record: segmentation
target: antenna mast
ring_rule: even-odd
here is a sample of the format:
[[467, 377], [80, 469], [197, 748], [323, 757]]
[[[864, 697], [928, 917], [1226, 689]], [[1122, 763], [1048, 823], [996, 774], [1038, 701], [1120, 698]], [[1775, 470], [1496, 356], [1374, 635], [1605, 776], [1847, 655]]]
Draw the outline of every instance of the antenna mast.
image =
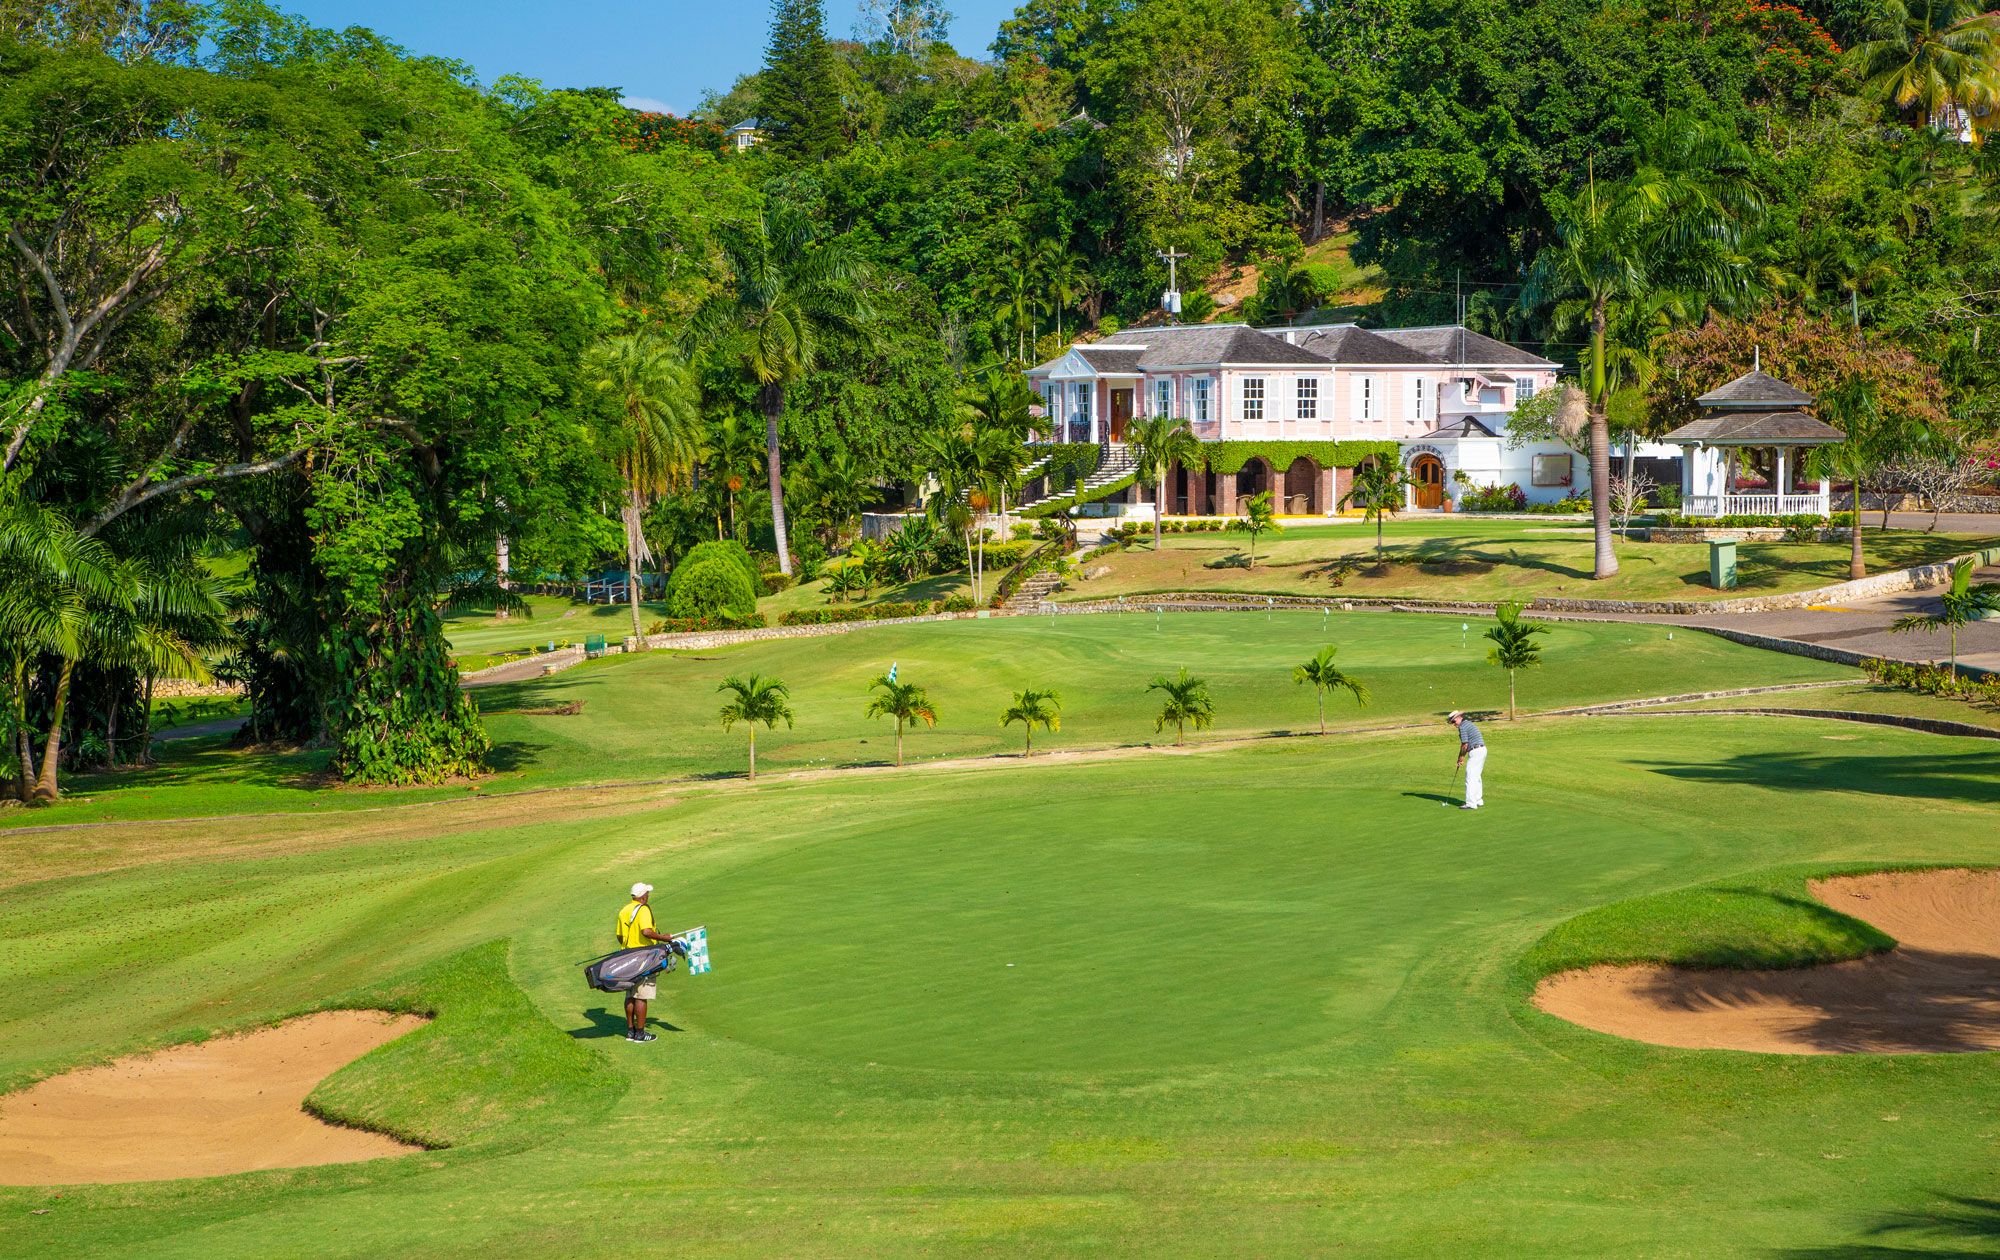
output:
[[1161, 308], [1177, 323], [1182, 304], [1177, 281], [1177, 262], [1190, 256], [1177, 250], [1172, 244], [1165, 250], [1156, 251], [1156, 256], [1168, 262], [1170, 273], [1170, 279], [1168, 288], [1162, 297]]

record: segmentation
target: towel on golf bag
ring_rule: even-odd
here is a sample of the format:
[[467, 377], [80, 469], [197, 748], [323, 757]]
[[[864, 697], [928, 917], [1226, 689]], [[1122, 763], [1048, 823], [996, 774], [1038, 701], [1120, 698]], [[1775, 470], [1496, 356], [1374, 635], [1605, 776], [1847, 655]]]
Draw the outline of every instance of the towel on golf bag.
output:
[[608, 992], [627, 992], [643, 981], [671, 970], [677, 956], [686, 955], [686, 947], [675, 942], [620, 950], [585, 965], [585, 979], [590, 988]]

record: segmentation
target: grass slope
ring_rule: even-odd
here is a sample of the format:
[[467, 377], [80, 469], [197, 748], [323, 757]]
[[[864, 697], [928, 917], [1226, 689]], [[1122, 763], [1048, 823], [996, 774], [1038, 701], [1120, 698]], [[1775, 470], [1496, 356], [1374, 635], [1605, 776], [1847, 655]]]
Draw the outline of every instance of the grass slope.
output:
[[[1864, 1246], [1888, 1218], [1947, 1231], [1996, 1186], [1986, 1141], [2000, 1114], [1986, 1056], [1790, 1059], [1664, 1050], [1587, 1033], [1526, 1007], [1524, 957], [1561, 924], [1573, 959], [1616, 953], [1623, 928], [1579, 914], [1710, 886], [1785, 894], [1802, 871], [1864, 863], [2000, 861], [2000, 779], [1985, 745], [1881, 730], [1725, 717], [1549, 723], [1494, 730], [1487, 811], [1440, 810], [1434, 783], [1452, 745], [1444, 733], [1288, 741], [1105, 761], [690, 787], [650, 810], [487, 824], [414, 810], [405, 829], [323, 849], [187, 859], [149, 850], [142, 865], [0, 892], [0, 1080], [14, 1081], [205, 1027], [271, 1018], [308, 1003], [396, 992], [442, 1010], [428, 1043], [386, 1047], [332, 1080], [320, 1100], [457, 1144], [405, 1160], [186, 1183], [0, 1192], [0, 1256], [124, 1253], [209, 1260], [310, 1249], [319, 1256], [578, 1254], [628, 1246], [637, 1227], [655, 1247], [723, 1256], [1494, 1254], [1769, 1255], [1781, 1249]], [[614, 1038], [615, 1000], [582, 988], [574, 964], [602, 948], [625, 883], [657, 882], [663, 920], [710, 927], [717, 971], [669, 982], [655, 1013], [675, 1028], [645, 1048]], [[1710, 939], [1749, 941], [1787, 913], [1779, 897], [1710, 903]], [[545, 1090], [468, 1062], [518, 1045]], [[484, 1016], [451, 1021], [454, 993]], [[506, 937], [508, 955], [464, 951]]]

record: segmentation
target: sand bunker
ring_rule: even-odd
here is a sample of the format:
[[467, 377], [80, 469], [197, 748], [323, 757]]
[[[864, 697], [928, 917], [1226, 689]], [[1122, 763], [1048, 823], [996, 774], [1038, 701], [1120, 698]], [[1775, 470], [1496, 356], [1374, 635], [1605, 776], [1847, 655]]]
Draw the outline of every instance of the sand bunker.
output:
[[276, 1027], [176, 1048], [53, 1077], [0, 1100], [0, 1185], [40, 1185], [139, 1181], [219, 1175], [255, 1170], [364, 1160], [421, 1150], [380, 1134], [326, 1124], [302, 1109], [302, 1102], [320, 1080], [366, 1052], [423, 1024], [418, 1017], [366, 1011], [334, 1011], [294, 1019]]
[[1893, 1054], [2000, 1050], [2000, 872], [1951, 870], [1881, 874], [1814, 882], [1811, 890], [1825, 905], [1883, 929], [1900, 943], [1885, 955], [1817, 967], [1778, 971], [1698, 970], [1656, 966], [1602, 966], [1549, 977], [1540, 984], [1533, 999], [1541, 1009], [1594, 1030], [1666, 1046], [1798, 1054], [1874, 1053]]

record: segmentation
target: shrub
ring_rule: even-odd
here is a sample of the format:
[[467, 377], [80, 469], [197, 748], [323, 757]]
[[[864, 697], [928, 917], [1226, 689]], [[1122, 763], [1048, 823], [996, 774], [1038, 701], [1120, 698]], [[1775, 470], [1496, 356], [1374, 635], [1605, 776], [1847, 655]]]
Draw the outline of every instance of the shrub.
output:
[[[933, 604], [925, 602], [884, 601], [880, 603], [856, 606], [805, 608], [785, 612], [778, 621], [781, 626], [813, 625], [878, 620], [929, 615], [936, 610]], [[973, 607], [967, 600], [967, 610]]]
[[1655, 487], [1651, 495], [1652, 506], [1664, 510], [1676, 510], [1681, 506], [1682, 496], [1678, 486], [1664, 485]]
[[789, 588], [795, 584], [795, 578], [780, 571], [770, 571], [760, 575], [760, 580], [763, 591], [767, 594], [772, 594]]
[[1550, 515], [1571, 515], [1591, 512], [1591, 503], [1587, 497], [1577, 496], [1569, 496], [1554, 503], [1528, 504], [1525, 509], [1528, 513]]
[[1020, 563], [1037, 545], [1031, 540], [1023, 539], [1002, 543], [988, 543], [985, 549], [985, 562], [988, 570], [1007, 567]]
[[746, 617], [715, 617], [669, 618], [654, 621], [647, 629], [647, 635], [704, 632], [711, 631], [762, 628], [768, 624], [768, 618], [762, 613], [754, 613]]
[[1991, 678], [1979, 679], [1962, 673], [1954, 680], [1950, 672], [1935, 665], [1869, 658], [1861, 664], [1869, 679], [1878, 684], [1930, 695], [2000, 703], [2000, 679]]
[[937, 602], [937, 611], [941, 613], [953, 613], [968, 612], [976, 610], [978, 605], [969, 595], [954, 595]]
[[[673, 582], [683, 570], [704, 561], [722, 560], [736, 567], [754, 596], [761, 594], [760, 572], [762, 568], [743, 545], [732, 540], [710, 540], [698, 544], [691, 549], [669, 577], [668, 598], [672, 598]], [[770, 557], [770, 567], [776, 568], [776, 557]]]
[[669, 619], [743, 617], [755, 613], [757, 596], [754, 579], [746, 574], [741, 563], [725, 555], [711, 554], [704, 557], [686, 560], [674, 570], [668, 586], [666, 609]]
[[1122, 320], [1113, 315], [1105, 315], [1100, 318], [1097, 328], [1100, 334], [1107, 337], [1117, 333], [1122, 330], [1123, 326]]
[[1010, 526], [1010, 535], [1013, 540], [1020, 541], [1032, 540], [1034, 533], [1034, 525], [1024, 521], [1018, 521]]
[[1475, 512], [1521, 512], [1527, 507], [1526, 494], [1518, 484], [1510, 483], [1502, 486], [1478, 487], [1463, 494], [1459, 500], [1459, 510]]

